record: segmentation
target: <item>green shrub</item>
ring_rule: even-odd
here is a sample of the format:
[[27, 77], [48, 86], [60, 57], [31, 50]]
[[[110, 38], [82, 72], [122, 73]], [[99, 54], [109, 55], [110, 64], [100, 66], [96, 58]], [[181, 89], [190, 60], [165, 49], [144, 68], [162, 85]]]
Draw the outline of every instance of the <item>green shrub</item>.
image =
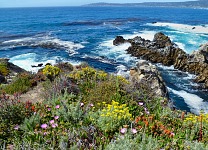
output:
[[17, 76], [11, 84], [3, 86], [2, 89], [4, 91], [8, 94], [13, 94], [17, 92], [20, 93], [24, 93], [28, 91], [32, 86], [31, 80], [31, 76], [28, 74], [22, 74], [18, 76]]
[[6, 95], [2, 95], [0, 98], [0, 145], [5, 141], [6, 143], [10, 143], [13, 140], [16, 130], [18, 130], [19, 126], [24, 120], [24, 119], [28, 117], [32, 114], [33, 110], [30, 108], [32, 107], [31, 103], [27, 102], [28, 103], [23, 103], [18, 101], [17, 98], [13, 99], [11, 99], [7, 96]]
[[4, 75], [2, 76], [7, 76], [10, 72], [6, 64], [2, 63], [0, 63], [0, 74]]

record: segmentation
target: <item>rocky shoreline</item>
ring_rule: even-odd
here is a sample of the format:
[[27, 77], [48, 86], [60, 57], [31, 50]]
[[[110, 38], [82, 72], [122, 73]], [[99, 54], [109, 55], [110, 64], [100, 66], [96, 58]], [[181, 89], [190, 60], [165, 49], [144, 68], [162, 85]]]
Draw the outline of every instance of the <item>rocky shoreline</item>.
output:
[[132, 39], [125, 39], [121, 36], [117, 36], [113, 42], [114, 45], [117, 45], [122, 44], [127, 42], [131, 44], [131, 46], [127, 49], [127, 53], [128, 53], [135, 57], [142, 59], [147, 60], [153, 63], [160, 63], [166, 66], [170, 66], [173, 65], [175, 69], [176, 69], [196, 75], [195, 82], [199, 83], [202, 89], [208, 89], [208, 43], [205, 44], [200, 46], [199, 50], [195, 51], [191, 54], [187, 54], [184, 50], [180, 49], [176, 44], [171, 41], [169, 37], [160, 32], [154, 35], [154, 37], [153, 41], [142, 39], [144, 38], [138, 37], [138, 36]]

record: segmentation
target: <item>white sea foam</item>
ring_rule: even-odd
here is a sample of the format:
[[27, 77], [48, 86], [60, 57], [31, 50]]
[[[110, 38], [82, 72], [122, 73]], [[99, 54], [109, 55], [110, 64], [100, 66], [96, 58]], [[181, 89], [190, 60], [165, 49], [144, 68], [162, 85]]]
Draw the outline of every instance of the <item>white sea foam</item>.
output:
[[33, 69], [32, 65], [37, 66], [37, 64], [43, 63], [44, 66], [47, 63], [51, 63], [52, 65], [56, 63], [56, 62], [55, 58], [51, 58], [50, 60], [42, 61], [37, 61], [36, 58], [37, 54], [33, 53], [28, 53], [26, 54], [18, 55], [11, 58], [9, 61], [18, 66], [28, 71], [37, 72], [39, 68], [34, 67]]
[[125, 77], [129, 77], [129, 73], [130, 73], [127, 68], [127, 67], [123, 65], [120, 65], [116, 67], [117, 71], [116, 75], [122, 76]]
[[[18, 55], [11, 58], [9, 61], [18, 66], [26, 70], [27, 71], [36, 72], [41, 68], [42, 68], [48, 63], [52, 64], [53, 65], [61, 61], [68, 62], [72, 64], [73, 65], [78, 65], [82, 63], [78, 61], [69, 60], [71, 61], [63, 60], [58, 56], [50, 57], [50, 59], [46, 57], [41, 59], [42, 60], [37, 59], [37, 57], [38, 55], [34, 53], [28, 53], [26, 54]], [[44, 65], [41, 67], [33, 67], [31, 66], [36, 66], [41, 63]]]
[[83, 45], [79, 43], [75, 43], [70, 41], [64, 41], [57, 38], [52, 37], [48, 35], [35, 35], [37, 36], [23, 38], [15, 39], [2, 42], [3, 46], [7, 47], [11, 47], [11, 45], [14, 49], [14, 47], [23, 46], [41, 47], [47, 48], [58, 49], [63, 49], [72, 54], [76, 53], [76, 49], [77, 50], [85, 47]]
[[137, 36], [139, 36], [147, 40], [151, 40], [152, 41], [154, 37], [154, 35], [157, 33], [154, 31], [149, 31], [143, 30], [145, 31], [135, 32], [133, 34], [129, 34], [121, 35], [126, 39], [131, 39]]
[[179, 42], [175, 42], [176, 45], [183, 50], [187, 51], [185, 49], [185, 44]]
[[201, 109], [206, 113], [208, 113], [208, 102], [206, 102], [201, 98], [198, 96], [194, 94], [190, 93], [187, 92], [182, 90], [180, 91], [175, 90], [170, 88], [168, 88], [170, 91], [179, 96], [183, 98], [185, 102], [193, 113], [199, 114], [199, 113]]
[[198, 25], [194, 26], [185, 24], [169, 23], [162, 22], [159, 22], [155, 23], [149, 23], [146, 25], [153, 26], [165, 27], [173, 29], [180, 31], [194, 33], [204, 34], [208, 34], [208, 25], [202, 26]]

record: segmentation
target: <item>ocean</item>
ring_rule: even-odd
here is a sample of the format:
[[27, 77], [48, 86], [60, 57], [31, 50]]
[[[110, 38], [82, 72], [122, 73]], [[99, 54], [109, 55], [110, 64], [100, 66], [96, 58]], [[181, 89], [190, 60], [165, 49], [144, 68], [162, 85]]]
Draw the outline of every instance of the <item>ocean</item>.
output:
[[[118, 46], [113, 46], [113, 41], [117, 35], [121, 35], [125, 38], [132, 38], [136, 36], [140, 36], [146, 39], [152, 40], [155, 33], [162, 32], [169, 36], [177, 45], [188, 53], [198, 49], [201, 44], [208, 42], [208, 9], [175, 8], [155, 7], [52, 7], [44, 8], [0, 8], [0, 57], [9, 57], [11, 62], [29, 71], [37, 72], [37, 68], [32, 68], [31, 65], [43, 64], [50, 63], [54, 64], [63, 61], [67, 61], [73, 64], [78, 64], [82, 62], [86, 62], [95, 68], [104, 70], [110, 73], [126, 76], [127, 77], [129, 73], [129, 69], [135, 65], [138, 59], [127, 54], [125, 50], [131, 45], [125, 44]], [[208, 114], [208, 91], [204, 90], [199, 90], [197, 84], [193, 82], [194, 75], [174, 69], [173, 66], [167, 67], [157, 64], [170, 93], [170, 97], [176, 108], [198, 114], [202, 108]]]

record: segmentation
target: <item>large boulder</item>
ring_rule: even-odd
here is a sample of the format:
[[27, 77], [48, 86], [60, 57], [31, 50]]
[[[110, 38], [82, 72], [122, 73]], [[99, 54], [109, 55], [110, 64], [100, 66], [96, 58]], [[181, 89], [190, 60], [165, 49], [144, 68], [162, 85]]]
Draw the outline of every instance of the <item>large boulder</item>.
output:
[[161, 32], [157, 33], [154, 35], [153, 43], [154, 42], [155, 42], [158, 48], [162, 48], [166, 47], [171, 46], [173, 45], [169, 37], [165, 35]]
[[113, 45], [117, 45], [115, 46], [122, 44], [126, 42], [126, 40], [121, 36], [116, 36], [115, 40], [113, 41]]
[[140, 60], [135, 67], [130, 70], [130, 78], [131, 84], [135, 85], [134, 86], [142, 84], [143, 88], [145, 85], [145, 87], [152, 96], [157, 97], [162, 97], [168, 99], [169, 99], [169, 96], [168, 91], [164, 82], [156, 66], [147, 61], [143, 60]]

